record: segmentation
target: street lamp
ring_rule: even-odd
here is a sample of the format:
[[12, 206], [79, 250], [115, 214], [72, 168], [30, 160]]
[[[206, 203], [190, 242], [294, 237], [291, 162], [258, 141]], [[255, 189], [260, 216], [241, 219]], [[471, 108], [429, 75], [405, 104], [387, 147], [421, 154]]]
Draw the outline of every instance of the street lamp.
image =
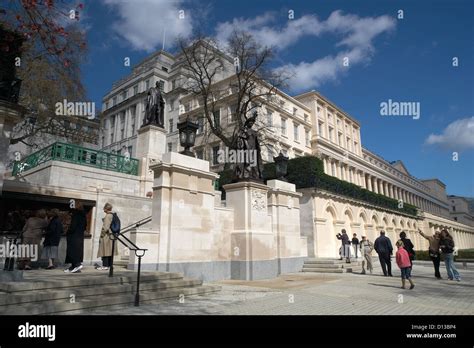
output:
[[182, 122], [177, 125], [179, 132], [180, 145], [185, 148], [184, 151], [180, 152], [180, 153], [188, 156], [195, 157], [194, 153], [189, 150], [190, 147], [194, 146], [196, 136], [196, 132], [199, 127], [199, 125], [188, 120]]
[[286, 181], [288, 180], [284, 177], [287, 175], [287, 167], [289, 158], [285, 156], [284, 156], [281, 151], [280, 154], [276, 157], [274, 157], [275, 166], [276, 170], [276, 175], [277, 179], [282, 181]]

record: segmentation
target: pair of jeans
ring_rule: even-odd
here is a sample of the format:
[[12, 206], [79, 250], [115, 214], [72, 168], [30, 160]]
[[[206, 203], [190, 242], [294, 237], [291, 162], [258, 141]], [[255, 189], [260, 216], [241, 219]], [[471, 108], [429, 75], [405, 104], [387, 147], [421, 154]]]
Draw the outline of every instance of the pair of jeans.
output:
[[391, 268], [391, 260], [390, 253], [386, 252], [388, 253], [379, 253], [379, 259], [383, 272], [385, 276], [389, 275], [391, 276], [392, 275]]
[[354, 244], [354, 250], [355, 258], [358, 258], [358, 244]]
[[456, 268], [454, 264], [454, 258], [453, 253], [446, 253], [448, 254], [444, 254], [445, 258], [445, 264], [449, 280], [450, 279], [456, 279], [456, 280], [460, 279], [460, 277], [459, 273]]
[[431, 259], [433, 263], [435, 272], [435, 277], [437, 278], [441, 278], [440, 269], [440, 256], [439, 253], [437, 257], [434, 257], [430, 256]]

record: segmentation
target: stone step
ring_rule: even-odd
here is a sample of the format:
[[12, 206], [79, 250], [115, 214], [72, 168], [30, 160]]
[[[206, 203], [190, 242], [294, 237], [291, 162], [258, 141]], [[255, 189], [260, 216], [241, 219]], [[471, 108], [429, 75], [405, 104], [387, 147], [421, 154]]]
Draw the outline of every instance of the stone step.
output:
[[342, 269], [337, 269], [319, 268], [314, 267], [308, 268], [304, 268], [303, 266], [302, 272], [308, 272], [327, 273], [342, 273], [345, 271]]
[[[110, 296], [115, 294], [132, 293], [136, 292], [136, 283], [132, 283], [123, 284], [116, 284], [104, 286], [88, 286], [73, 288], [63, 288], [56, 290], [47, 289], [45, 290], [17, 292], [9, 294], [4, 293], [0, 294], [0, 314], [2, 311], [2, 306], [56, 300], [63, 299], [69, 301], [74, 294], [75, 299], [84, 298], [88, 296]], [[201, 286], [203, 281], [192, 279], [174, 279], [172, 280], [161, 280], [158, 282], [148, 282], [140, 283], [140, 289], [144, 291], [154, 291], [182, 287]]]
[[[97, 271], [97, 273], [84, 275], [80, 274], [64, 274], [58, 275], [58, 279], [54, 279], [54, 274], [47, 280], [27, 279], [29, 281], [0, 283], [0, 291], [11, 293], [26, 291], [33, 291], [50, 289], [71, 288], [76, 288], [84, 286], [102, 286], [135, 282], [137, 276], [135, 272], [117, 273], [112, 277], [108, 277], [106, 271]], [[141, 283], [174, 279], [183, 279], [183, 273], [151, 272], [147, 273], [143, 272], [140, 277]]]
[[[31, 303], [11, 305], [3, 306], [1, 315], [27, 315], [54, 314], [72, 311], [78, 312], [94, 308], [104, 307], [118, 305], [133, 304], [135, 299], [135, 293], [122, 293], [111, 296], [107, 296], [107, 294], [90, 296], [76, 299], [75, 303], [70, 303], [69, 299], [61, 299]], [[178, 300], [180, 296], [188, 296], [202, 294], [219, 291], [222, 287], [211, 285], [202, 285], [193, 287], [181, 287], [158, 290], [148, 290], [140, 291], [140, 302], [151, 301], [171, 298], [175, 298]]]
[[324, 264], [310, 263], [306, 263], [306, 261], [303, 265], [303, 268], [323, 268], [334, 269], [338, 269], [343, 268], [343, 266], [338, 264]]

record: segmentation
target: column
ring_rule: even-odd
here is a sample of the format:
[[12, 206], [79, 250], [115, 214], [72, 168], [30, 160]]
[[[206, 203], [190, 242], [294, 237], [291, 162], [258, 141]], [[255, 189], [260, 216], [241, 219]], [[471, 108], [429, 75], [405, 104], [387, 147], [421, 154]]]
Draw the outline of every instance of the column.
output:
[[370, 191], [372, 191], [372, 180], [370, 174], [368, 174], [366, 175], [367, 189]]
[[372, 182], [373, 192], [378, 193], [378, 187], [377, 178], [373, 176], [372, 178]]
[[390, 196], [388, 192], [388, 183], [384, 181], [383, 184], [384, 195], [388, 197]]
[[323, 157], [323, 161], [324, 171], [325, 174], [329, 174], [330, 170], [329, 172], [328, 168], [329, 170], [328, 165], [328, 159], [327, 157]]
[[383, 195], [382, 181], [381, 179], [377, 179], [377, 183], [378, 193]]
[[366, 188], [367, 187], [366, 184], [365, 175], [363, 171], [360, 171], [359, 173], [360, 177], [360, 181], [361, 185], [362, 188]]

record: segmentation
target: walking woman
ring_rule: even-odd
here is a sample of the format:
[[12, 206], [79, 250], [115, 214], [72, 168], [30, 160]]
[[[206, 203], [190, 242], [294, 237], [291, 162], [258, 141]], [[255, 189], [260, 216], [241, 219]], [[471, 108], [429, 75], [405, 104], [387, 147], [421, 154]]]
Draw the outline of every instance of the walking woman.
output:
[[411, 265], [412, 268], [413, 262], [414, 258], [415, 260], [415, 255], [414, 246], [410, 239], [406, 238], [406, 233], [407, 232], [403, 231], [398, 235], [400, 236], [400, 240], [403, 242], [403, 246], [404, 248], [408, 253]]
[[112, 206], [110, 203], [106, 203], [103, 210], [106, 215], [103, 219], [103, 225], [101, 231], [101, 235], [99, 241], [99, 247], [97, 257], [102, 257], [102, 267], [96, 268], [99, 270], [108, 270], [110, 266], [112, 259], [112, 252], [116, 255], [118, 254], [117, 249], [117, 244], [115, 244], [115, 250], [113, 252], [112, 250], [113, 241], [110, 237], [112, 234], [110, 227], [113, 219]]
[[372, 258], [373, 244], [365, 237], [367, 236], [362, 236], [362, 239], [360, 243], [360, 248], [363, 259], [362, 264], [362, 274], [366, 274], [365, 265], [367, 265], [367, 269], [372, 275], [373, 269], [372, 262]]
[[449, 281], [450, 280], [456, 279], [458, 282], [462, 280], [454, 264], [454, 258], [453, 254], [455, 245], [452, 237], [449, 232], [445, 228], [441, 232], [439, 245], [442, 252], [444, 256], [446, 269], [447, 271]]
[[87, 221], [83, 206], [81, 202], [77, 201], [75, 204], [75, 208], [72, 213], [71, 223], [68, 230], [67, 235], [67, 247], [65, 264], [71, 264], [71, 266], [63, 271], [66, 273], [74, 273], [79, 272], [83, 268], [82, 263], [83, 259], [84, 239], [84, 233], [86, 229], [87, 225]]
[[55, 269], [54, 260], [58, 258], [58, 248], [63, 231], [63, 226], [61, 221], [59, 218], [59, 209], [51, 209], [48, 213], [49, 222], [47, 227], [45, 237], [43, 244], [43, 249], [41, 257], [43, 259], [48, 259], [48, 267], [45, 269]]

